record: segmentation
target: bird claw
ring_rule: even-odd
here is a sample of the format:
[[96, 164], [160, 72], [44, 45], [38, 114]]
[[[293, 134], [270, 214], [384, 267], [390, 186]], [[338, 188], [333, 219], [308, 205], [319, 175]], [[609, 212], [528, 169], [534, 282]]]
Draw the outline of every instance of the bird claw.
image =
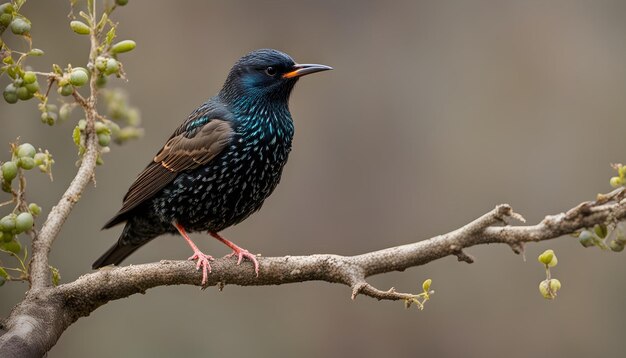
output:
[[233, 249], [233, 252], [225, 256], [225, 258], [229, 258], [232, 257], [237, 256], [237, 265], [240, 265], [243, 260], [244, 257], [251, 261], [253, 263], [256, 275], [258, 278], [259, 272], [259, 264], [255, 254], [250, 253], [248, 250], [241, 248], [237, 247], [236, 249]]
[[197, 260], [196, 265], [196, 270], [202, 269], [203, 274], [202, 285], [203, 286], [205, 285], [208, 279], [208, 273], [211, 273], [211, 267], [209, 262], [215, 259], [211, 256], [205, 254], [198, 250], [199, 251], [194, 251], [194, 255], [193, 255], [187, 259], [191, 261]]

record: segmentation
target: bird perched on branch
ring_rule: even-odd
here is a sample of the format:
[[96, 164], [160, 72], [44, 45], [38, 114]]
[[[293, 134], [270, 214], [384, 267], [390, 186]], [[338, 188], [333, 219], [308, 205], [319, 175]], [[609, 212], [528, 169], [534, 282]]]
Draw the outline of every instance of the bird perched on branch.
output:
[[174, 132], [163, 147], [130, 187], [124, 198], [122, 207], [116, 215], [104, 225], [103, 229], [125, 222], [125, 226], [117, 242], [92, 265], [94, 269], [121, 262], [144, 244], [165, 233], [179, 233], [193, 249], [193, 255], [188, 259], [197, 261], [196, 267], [203, 270], [202, 285], [206, 283], [212, 257], [201, 252], [186, 233], [205, 231], [232, 249], [239, 265], [244, 257], [252, 262], [258, 276], [259, 265], [255, 255], [220, 236], [219, 232], [242, 221], [259, 209], [278, 184], [290, 151], [294, 128], [288, 105], [289, 97], [298, 79], [305, 75], [332, 69], [328, 66], [313, 64], [298, 64], [287, 54], [271, 49], [262, 49], [251, 52], [239, 59], [230, 71], [221, 91], [193, 112]]

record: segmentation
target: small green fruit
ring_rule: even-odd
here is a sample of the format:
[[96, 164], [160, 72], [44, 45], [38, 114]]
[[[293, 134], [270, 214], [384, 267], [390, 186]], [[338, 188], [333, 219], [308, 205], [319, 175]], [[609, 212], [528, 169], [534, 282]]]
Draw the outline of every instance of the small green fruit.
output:
[[17, 153], [16, 153], [19, 158], [26, 157], [34, 158], [36, 151], [35, 147], [32, 144], [28, 143], [22, 143], [17, 149]]
[[9, 13], [3, 13], [1, 14], [0, 15], [0, 25], [2, 25], [5, 29], [10, 24], [13, 19], [13, 15]]
[[10, 25], [11, 29], [11, 30], [14, 34], [18, 35], [22, 35], [26, 34], [30, 31], [31, 27], [31, 25], [25, 20], [21, 18], [14, 18]]
[[10, 232], [14, 230], [15, 230], [16, 222], [16, 217], [14, 214], [10, 214], [0, 219], [0, 231], [6, 232]]
[[73, 91], [74, 91], [72, 86], [70, 84], [66, 84], [58, 88], [58, 93], [63, 96], [68, 96], [72, 95]]
[[7, 85], [3, 92], [3, 96], [6, 102], [10, 104], [15, 104], [18, 100], [17, 92], [17, 88], [11, 83], [11, 84]]
[[39, 88], [39, 84], [36, 80], [35, 82], [27, 84], [26, 83], [24, 87], [32, 94], [33, 94], [38, 91], [40, 87]]
[[594, 238], [593, 234], [589, 231], [588, 230], [584, 230], [582, 231], [581, 231], [578, 237], [581, 244], [585, 247], [595, 246], [594, 245]]
[[111, 138], [110, 134], [105, 133], [101, 133], [99, 134], [98, 135], [98, 142], [100, 146], [105, 147], [109, 145]]
[[73, 31], [78, 34], [85, 35], [87, 35], [91, 33], [91, 28], [90, 30], [89, 26], [82, 22], [77, 20], [75, 20], [70, 22], [70, 26]]
[[119, 65], [118, 61], [112, 58], [109, 58], [106, 63], [106, 67], [104, 71], [105, 74], [108, 75], [114, 74], [118, 72], [119, 70]]
[[22, 78], [25, 84], [28, 84], [36, 82], [37, 78], [35, 73], [32, 71], [26, 71], [23, 76]]
[[15, 162], [11, 161], [5, 163], [1, 165], [2, 174], [4, 181], [9, 182], [9, 183], [17, 176], [18, 172], [18, 168]]
[[41, 115], [41, 122], [47, 124], [51, 126], [55, 124], [57, 118], [57, 114], [52, 112], [43, 112]]
[[40, 49], [35, 48], [35, 49], [30, 50], [28, 53], [28, 55], [35, 56], [40, 56], [44, 55], [44, 51]]
[[5, 13], [9, 13], [9, 14], [14, 12], [14, 6], [11, 4], [13, 3], [7, 2], [9, 3], [4, 3], [0, 5], [0, 12]]
[[125, 6], [128, 2], [128, 0], [115, 0], [116, 5], [121, 6]]
[[29, 210], [32, 215], [37, 216], [41, 213], [42, 208], [38, 205], [35, 203], [30, 203], [28, 207]]
[[74, 68], [70, 74], [69, 82], [74, 86], [75, 86], [79, 87], [84, 85], [88, 82], [89, 78], [87, 70], [83, 68], [79, 67], [78, 68]]
[[115, 54], [127, 52], [131, 51], [136, 47], [136, 43], [134, 41], [130, 40], [124, 40], [114, 44], [111, 48], [111, 52]]
[[16, 94], [17, 94], [18, 99], [23, 100], [27, 100], [32, 98], [33, 97], [33, 93], [30, 92], [27, 87], [22, 86], [22, 87], [17, 88]]
[[33, 215], [29, 212], [23, 212], [19, 214], [18, 215], [16, 219], [16, 229], [18, 233], [26, 232], [32, 228], [34, 224], [34, 220]]
[[34, 159], [29, 157], [23, 157], [18, 160], [18, 166], [22, 168], [22, 169], [29, 170], [33, 168], [34, 168], [35, 164]]

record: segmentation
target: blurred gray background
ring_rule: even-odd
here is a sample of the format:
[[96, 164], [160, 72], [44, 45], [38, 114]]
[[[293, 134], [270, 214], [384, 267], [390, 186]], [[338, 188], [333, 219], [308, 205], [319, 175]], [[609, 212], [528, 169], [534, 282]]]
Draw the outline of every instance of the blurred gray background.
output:
[[[501, 203], [509, 203], [532, 223], [610, 190], [611, 162], [626, 161], [626, 1], [132, 1], [114, 15], [120, 39], [134, 39], [138, 45], [136, 51], [121, 56], [130, 80], [111, 83], [126, 88], [133, 104], [142, 109], [146, 138], [113, 149], [97, 172], [97, 187], [88, 188], [51, 252], [51, 263], [60, 269], [63, 283], [89, 272], [91, 263], [115, 241], [122, 227], [100, 232], [99, 227], [119, 209], [125, 190], [174, 129], [196, 106], [218, 91], [232, 63], [250, 50], [269, 46], [288, 52], [298, 61], [332, 65], [336, 70], [302, 79], [290, 101], [296, 129], [293, 151], [281, 184], [259, 213], [223, 234], [238, 244], [267, 256], [331, 253], [350, 255], [420, 240], [456, 229]], [[468, 249], [478, 260], [471, 266], [449, 257], [419, 268], [370, 278], [377, 287], [417, 292], [423, 279], [432, 278], [436, 293], [423, 311], [405, 310], [399, 302], [380, 302], [362, 296], [351, 302], [348, 287], [314, 282], [273, 287], [234, 287], [201, 291], [196, 287], [164, 287], [108, 304], [70, 327], [50, 353], [50, 357], [147, 357], [194, 356], [239, 357], [462, 356], [466, 357], [593, 356], [607, 357], [624, 355], [626, 256], [582, 247], [572, 237], [527, 246], [527, 263], [502, 244]], [[29, 195], [49, 211], [74, 174], [76, 154], [71, 139], [72, 122], [49, 128], [41, 123], [34, 101], [12, 105], [0, 103], [0, 144], [21, 136], [22, 140], [50, 149], [57, 161], [52, 185], [41, 174], [31, 174]], [[33, 22], [34, 45], [47, 51], [45, 57], [28, 62], [39, 69], [50, 63], [85, 65], [88, 39], [73, 34], [66, 23], [69, 6], [63, 1], [29, 1], [22, 10]], [[179, 237], [161, 237], [133, 255], [125, 265], [189, 257], [190, 249]], [[555, 248], [560, 262], [552, 273], [564, 284], [557, 301], [543, 300], [536, 288], [545, 275], [535, 257], [546, 248]], [[27, 288], [26, 284], [8, 284], [0, 289], [0, 316], [5, 316]], [[207, 235], [193, 235], [204, 251], [220, 257], [229, 251]]]

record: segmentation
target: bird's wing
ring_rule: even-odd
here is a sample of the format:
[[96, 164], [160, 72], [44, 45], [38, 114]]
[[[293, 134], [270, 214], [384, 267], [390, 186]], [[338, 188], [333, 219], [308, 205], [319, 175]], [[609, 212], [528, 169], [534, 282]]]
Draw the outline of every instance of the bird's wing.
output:
[[185, 123], [176, 131], [147, 167], [141, 172], [124, 197], [122, 208], [103, 228], [108, 228], [126, 220], [125, 214], [149, 199], [175, 179], [178, 173], [194, 169], [211, 161], [216, 156], [229, 144], [234, 132], [229, 121], [218, 119], [210, 119], [202, 126], [191, 131], [183, 130]]

